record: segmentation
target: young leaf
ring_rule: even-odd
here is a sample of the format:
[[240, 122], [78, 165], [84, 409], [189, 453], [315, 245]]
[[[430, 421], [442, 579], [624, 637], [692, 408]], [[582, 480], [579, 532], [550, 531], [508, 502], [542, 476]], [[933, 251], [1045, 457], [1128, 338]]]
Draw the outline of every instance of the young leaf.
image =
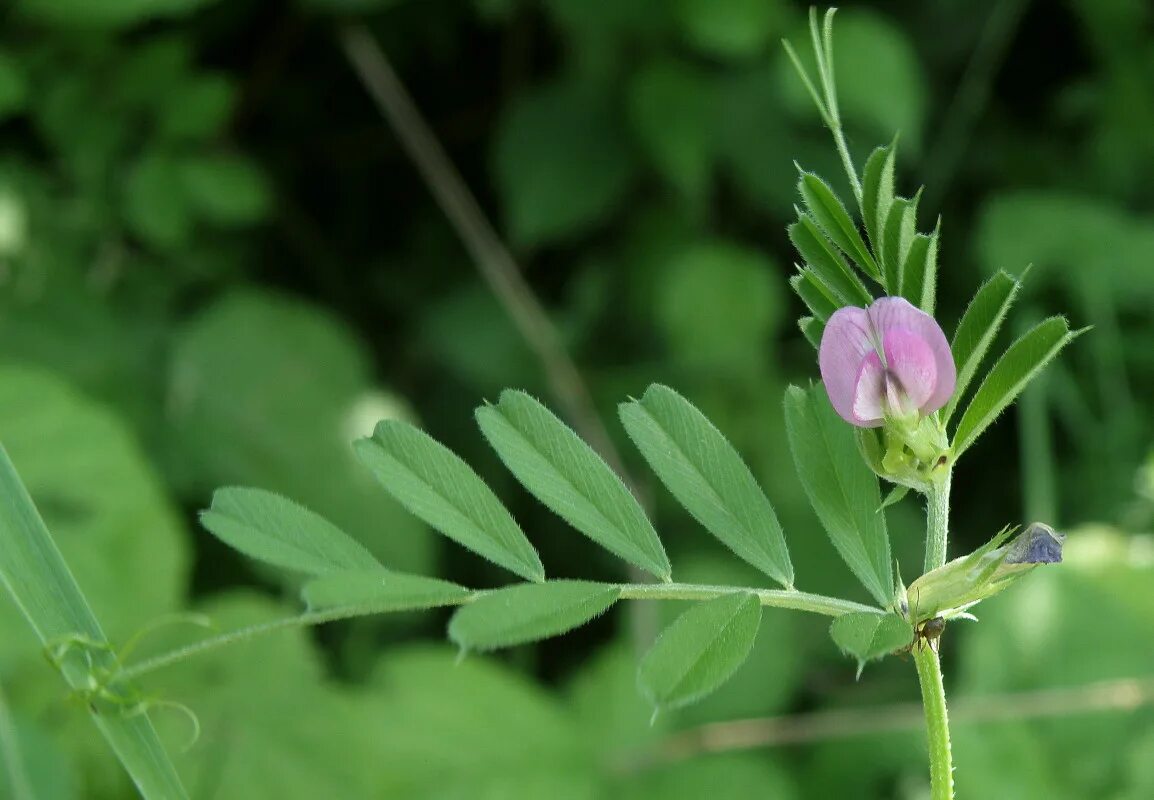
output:
[[377, 425], [372, 437], [359, 440], [354, 445], [357, 455], [389, 492], [412, 513], [462, 546], [528, 580], [544, 581], [545, 573], [537, 553], [507, 509], [470, 467], [452, 451], [415, 427], [397, 420], [384, 420]]
[[638, 502], [608, 465], [570, 429], [546, 408], [522, 391], [504, 390], [497, 404], [478, 407], [475, 415], [483, 433], [508, 468], [539, 500], [581, 532], [624, 559], [664, 580], [669, 580], [670, 565], [661, 542]]
[[755, 641], [761, 620], [761, 606], [756, 596], [745, 592], [734, 592], [693, 606], [667, 627], [639, 664], [638, 682], [642, 690], [657, 709], [671, 709], [689, 704], [711, 693], [732, 676], [749, 655]]
[[202, 525], [225, 543], [248, 556], [280, 567], [313, 575], [321, 575], [340, 570], [382, 568], [375, 558], [361, 545], [324, 518], [290, 500], [268, 491], [252, 488], [233, 487], [216, 490], [210, 507], [199, 516]]
[[828, 237], [863, 269], [870, 277], [880, 281], [881, 277], [877, 264], [871, 255], [853, 221], [840, 201], [829, 186], [819, 177], [811, 173], [803, 172], [799, 184], [799, 188], [809, 212]]
[[1021, 283], [1003, 271], [999, 271], [982, 285], [966, 309], [958, 325], [951, 344], [952, 352], [957, 369], [957, 379], [954, 393], [942, 414], [943, 424], [949, 420], [982, 362], [1019, 290]]
[[815, 317], [825, 323], [838, 307], [824, 292], [813, 275], [812, 271], [807, 268], [790, 278], [789, 283]]
[[371, 570], [357, 570], [334, 572], [311, 580], [302, 588], [302, 596], [310, 611], [319, 611], [342, 607], [363, 607], [366, 614], [434, 608], [461, 603], [473, 593], [469, 589], [443, 580], [394, 572], [378, 568]]
[[621, 404], [619, 410], [621, 419], [629, 435], [658, 477], [694, 518], [737, 555], [788, 588], [793, 583], [793, 570], [783, 533], [772, 506], [742, 458], [716, 427], [690, 402], [668, 387], [652, 384], [640, 400]]
[[820, 349], [820, 343], [825, 326], [825, 323], [813, 317], [806, 317], [799, 318], [798, 323], [799, 328], [809, 343], [816, 349]]
[[[53, 652], [56, 665], [66, 682], [81, 696], [91, 690], [95, 674], [113, 675], [121, 668], [91, 608], [82, 593], [3, 447], [0, 445], [0, 581], [47, 649]], [[95, 699], [88, 706], [94, 722], [130, 776], [144, 800], [180, 800], [188, 796], [147, 713], [127, 710]], [[117, 680], [108, 690], [120, 693], [134, 693], [136, 689]]]
[[785, 406], [787, 435], [797, 470], [810, 502], [842, 558], [878, 603], [885, 608], [890, 604], [893, 583], [889, 541], [884, 513], [877, 513], [882, 501], [877, 477], [868, 467], [859, 452], [853, 428], [840, 419], [831, 406], [823, 386], [819, 384], [807, 390], [792, 386], [786, 391]]
[[788, 227], [789, 237], [803, 260], [813, 271], [816, 278], [836, 300], [839, 307], [843, 305], [868, 306], [872, 301], [872, 297], [862, 282], [809, 215], [801, 213], [798, 221]]
[[846, 614], [835, 618], [830, 627], [830, 635], [842, 652], [858, 660], [858, 673], [859, 678], [866, 661], [878, 659], [909, 645], [913, 641], [914, 633], [912, 625], [900, 615], [895, 613], [881, 614], [864, 612]]
[[877, 147], [867, 160], [863, 172], [863, 190], [861, 207], [864, 225], [875, 254], [880, 256], [884, 226], [894, 199], [894, 185], [896, 146], [896, 139], [889, 147]]
[[540, 640], [561, 634], [586, 623], [604, 612], [616, 602], [620, 594], [620, 586], [580, 581], [559, 580], [536, 584], [521, 584], [484, 593], [471, 603], [458, 610], [451, 619], [448, 631], [450, 639], [464, 650], [485, 651]]
[[894, 199], [890, 207], [882, 233], [882, 241], [880, 257], [885, 277], [885, 286], [891, 295], [899, 294], [903, 281], [902, 269], [916, 233], [916, 215], [918, 202], [921, 194], [912, 199], [898, 197]]
[[958, 458], [1018, 395], [1033, 377], [1062, 349], [1086, 329], [1070, 332], [1066, 320], [1060, 317], [1051, 317], [1037, 325], [1014, 342], [995, 364], [978, 389], [960, 420], [953, 442], [954, 458]]
[[906, 254], [901, 271], [901, 295], [930, 315], [934, 313], [937, 272], [938, 230], [931, 235], [919, 234], [915, 235]]

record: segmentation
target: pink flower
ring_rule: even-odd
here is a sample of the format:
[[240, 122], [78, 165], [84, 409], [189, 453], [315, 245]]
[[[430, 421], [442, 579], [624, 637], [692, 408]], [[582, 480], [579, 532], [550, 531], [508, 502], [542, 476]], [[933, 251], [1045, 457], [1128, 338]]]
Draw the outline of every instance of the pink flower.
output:
[[901, 297], [883, 297], [865, 309], [857, 307], [842, 307], [829, 318], [821, 340], [819, 359], [821, 375], [833, 407], [841, 417], [857, 427], [879, 427], [888, 418], [907, 418], [932, 413], [946, 404], [955, 389], [956, 370], [949, 345], [941, 328], [933, 318]]

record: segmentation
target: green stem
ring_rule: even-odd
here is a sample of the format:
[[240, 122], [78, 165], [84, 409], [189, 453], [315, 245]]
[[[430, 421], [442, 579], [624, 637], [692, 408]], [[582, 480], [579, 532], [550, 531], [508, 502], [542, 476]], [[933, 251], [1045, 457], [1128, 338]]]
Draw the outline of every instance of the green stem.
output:
[[[775, 590], [754, 588], [672, 583], [654, 584], [621, 584], [620, 598], [639, 600], [709, 600], [728, 593], [746, 591], [757, 595], [762, 605], [802, 611], [832, 616], [858, 612], [881, 612], [878, 608], [847, 600], [793, 590]], [[268, 633], [295, 628], [301, 628], [382, 612], [370, 606], [341, 606], [321, 612], [309, 612], [247, 627], [204, 639], [124, 668], [118, 677], [134, 681], [144, 675], [225, 646], [246, 641]], [[470, 602], [486, 592], [477, 591], [445, 605], [462, 605]]]
[[952, 470], [946, 472], [939, 480], [932, 482], [927, 495], [927, 532], [924, 567], [924, 572], [928, 572], [945, 564], [947, 554], [949, 503], [952, 475]]
[[937, 651], [927, 643], [919, 642], [913, 649], [913, 656], [919, 677], [928, 737], [931, 787], [931, 800], [953, 800], [954, 794], [952, 759], [947, 710], [939, 657]]
[[[953, 772], [945, 693], [938, 652], [928, 641], [916, 640], [913, 652], [920, 683], [929, 747], [931, 794], [931, 800], [953, 800]], [[949, 519], [949, 499], [953, 471], [948, 471], [937, 481], [933, 482], [927, 496], [927, 532], [925, 566], [927, 572], [943, 565], [946, 559]]]

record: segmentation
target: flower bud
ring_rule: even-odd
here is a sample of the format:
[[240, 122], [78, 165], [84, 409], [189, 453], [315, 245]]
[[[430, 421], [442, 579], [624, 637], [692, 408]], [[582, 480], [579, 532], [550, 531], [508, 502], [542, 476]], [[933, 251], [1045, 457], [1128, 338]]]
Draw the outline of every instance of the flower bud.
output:
[[1061, 562], [1064, 537], [1043, 523], [1034, 522], [1014, 538], [1012, 529], [1004, 529], [989, 542], [970, 554], [954, 560], [918, 578], [907, 590], [908, 601], [913, 605], [913, 623], [940, 615], [954, 616], [980, 601], [1005, 589], [1014, 581], [1040, 564]]

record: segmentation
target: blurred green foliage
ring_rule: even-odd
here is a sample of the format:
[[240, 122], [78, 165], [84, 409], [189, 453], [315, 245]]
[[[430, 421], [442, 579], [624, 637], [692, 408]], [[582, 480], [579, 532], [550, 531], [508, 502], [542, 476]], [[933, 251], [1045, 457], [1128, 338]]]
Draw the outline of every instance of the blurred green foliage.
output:
[[[280, 4], [243, 0], [19, 0], [0, 9], [0, 435], [109, 633], [121, 642], [170, 611], [201, 609], [223, 630], [293, 612], [293, 590], [196, 530], [194, 515], [218, 484], [248, 484], [287, 494], [350, 532], [388, 566], [487, 587], [506, 581], [500, 572], [431, 533], [381, 492], [349, 447], [381, 418], [415, 419], [467, 459], [511, 506], [552, 576], [615, 579], [618, 566], [520, 490], [476, 434], [470, 410], [508, 385], [546, 396], [544, 375], [341, 56], [332, 29], [356, 15], [370, 26], [517, 256], [582, 369], [612, 434], [624, 443], [614, 404], [658, 381], [677, 388], [723, 428], [775, 501], [802, 589], [838, 593], [856, 584], [822, 535], [791, 469], [781, 407], [785, 383], [816, 376], [812, 350], [795, 329], [786, 228], [797, 200], [795, 162], [829, 176], [839, 173], [831, 146], [777, 41], [804, 35], [804, 7], [784, 0], [474, 0], [308, 0]], [[835, 45], [842, 107], [855, 159], [901, 132], [900, 190], [928, 181], [921, 216], [944, 215], [939, 312], [948, 330], [985, 276], [1035, 265], [1020, 299], [1024, 322], [1059, 310], [1094, 327], [969, 455], [955, 478], [952, 554], [970, 550], [1004, 525], [1037, 517], [1071, 531], [1064, 567], [1037, 573], [982, 608], [981, 624], [955, 623], [942, 639], [948, 686], [956, 699], [1154, 675], [1151, 559], [1154, 344], [1154, 14], [1134, 0], [902, 3], [859, 3], [840, 12]], [[666, 760], [668, 736], [703, 722], [912, 700], [913, 669], [893, 658], [855, 680], [818, 619], [766, 609], [750, 662], [702, 705], [651, 716], [636, 686], [636, 640], [648, 627], [622, 607], [569, 638], [456, 664], [438, 612], [277, 634], [150, 676], [149, 691], [195, 709], [205, 732], [178, 762], [195, 797], [617, 798], [916, 797], [926, 790], [920, 731]], [[962, 796], [1138, 799], [1154, 795], [1154, 716], [1148, 706], [1134, 711], [957, 726], [956, 760]], [[88, 721], [71, 706], [6, 597], [0, 600], [0, 676], [26, 775], [38, 798], [127, 798], [131, 789]], [[680, 579], [761, 585], [654, 484], [641, 486]], [[920, 561], [920, 511], [908, 499], [888, 511], [895, 558], [905, 572]], [[174, 755], [189, 736], [183, 715], [154, 711]], [[170, 625], [143, 640], [145, 655], [198, 636]], [[7, 762], [0, 758], [0, 798], [13, 797]]]

